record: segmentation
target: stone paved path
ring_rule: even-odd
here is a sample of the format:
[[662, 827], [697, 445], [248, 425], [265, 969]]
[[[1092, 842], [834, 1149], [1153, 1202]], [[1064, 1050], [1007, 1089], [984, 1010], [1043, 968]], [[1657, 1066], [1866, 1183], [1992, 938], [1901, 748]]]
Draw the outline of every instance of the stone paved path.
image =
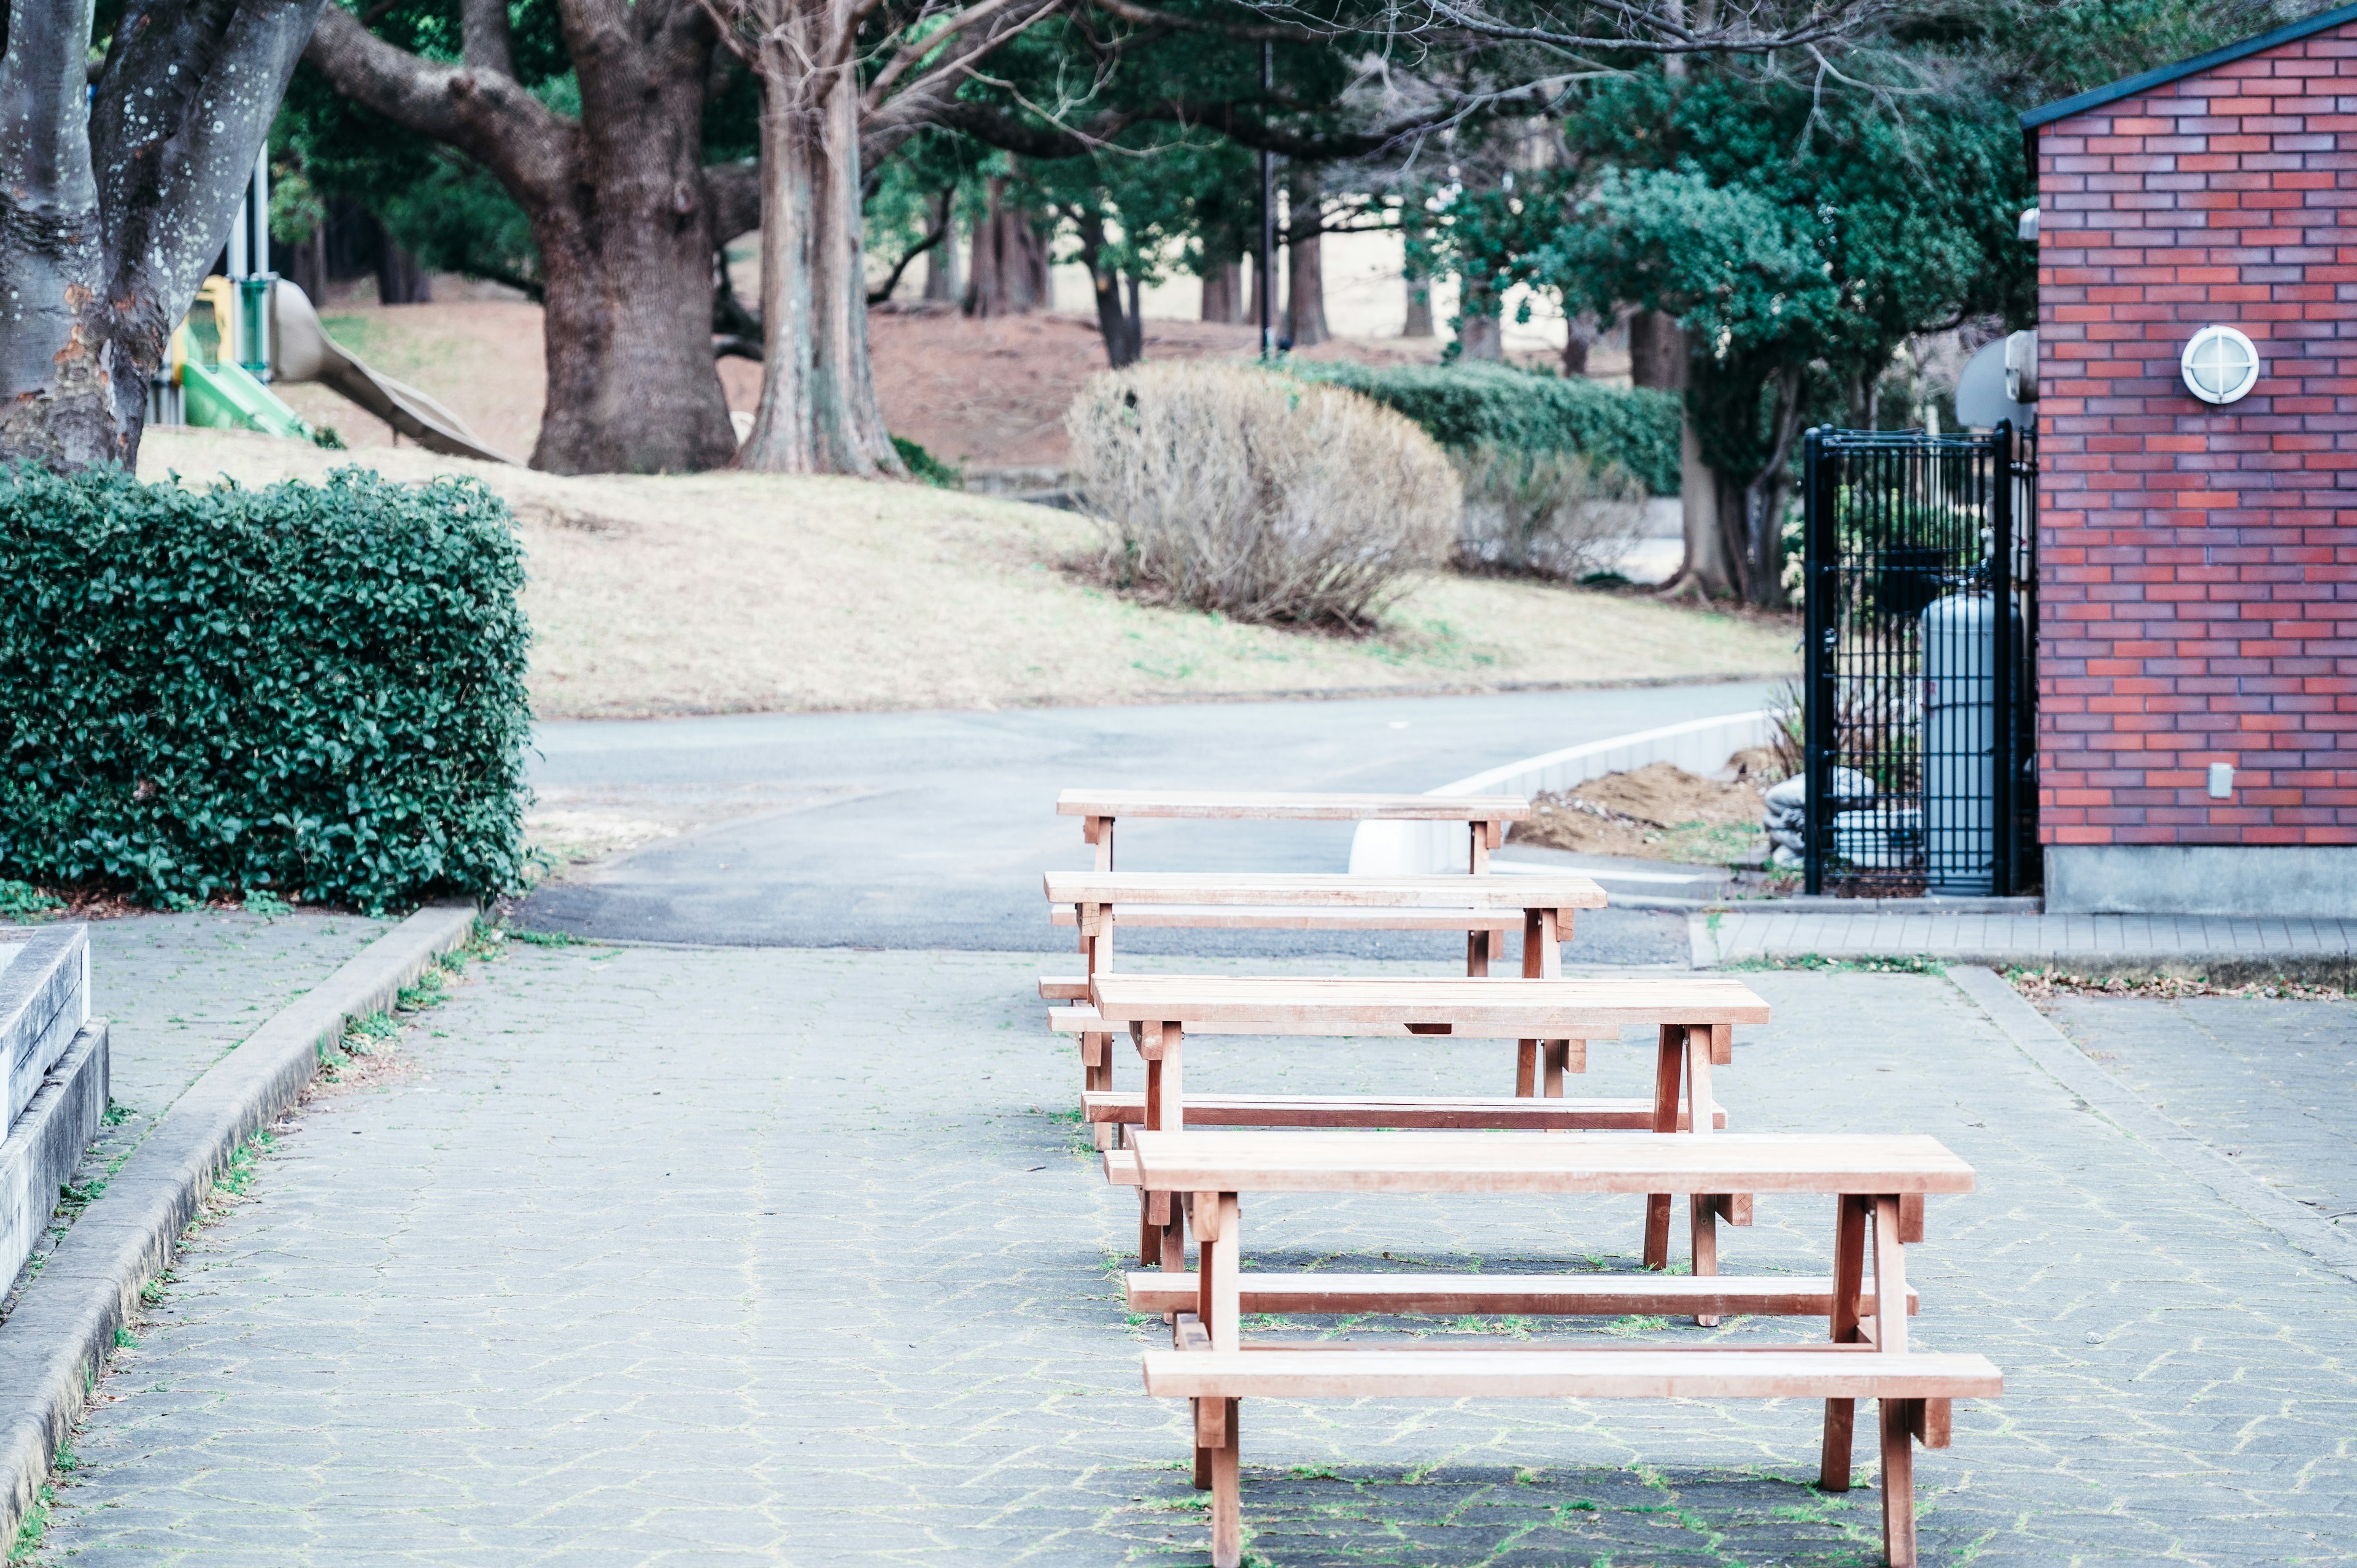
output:
[[[1027, 956], [575, 948], [518, 950], [486, 967], [411, 1036], [412, 1077], [314, 1103], [263, 1165], [252, 1197], [202, 1235], [103, 1390], [50, 1530], [45, 1563], [320, 1564], [1188, 1564], [1205, 1561], [1200, 1498], [1185, 1486], [1179, 1409], [1141, 1396], [1135, 1358], [1159, 1327], [1129, 1321], [1114, 1280], [1135, 1211], [1098, 1180], [1070, 1112], [1077, 1069], [1044, 1036]], [[1779, 1022], [1742, 1033], [1720, 1091], [1745, 1127], [1926, 1131], [1977, 1165], [1982, 1191], [1937, 1204], [1910, 1269], [1924, 1294], [1923, 1344], [1986, 1352], [2008, 1371], [2004, 1402], [1959, 1407], [1955, 1447], [1918, 1457], [1929, 1563], [2323, 1563], [2357, 1553], [2357, 1313], [2352, 1289], [2077, 1103], [1935, 976], [1780, 972], [1754, 976]], [[1816, 1411], [1798, 1405], [1253, 1404], [1245, 1410], [1246, 1516], [1265, 1564], [1824, 1564], [1867, 1560], [1877, 1495], [1813, 1493]], [[1639, 1240], [1636, 1208], [1611, 1202], [1247, 1199], [1246, 1233], [1264, 1265], [1533, 1268], [1625, 1260]], [[1190, 1047], [1190, 1080], [1242, 1088], [1435, 1089], [1497, 1079], [1508, 1063], [1490, 1042], [1389, 1041], [1307, 1053], [1211, 1036]], [[1756, 1229], [1727, 1233], [1729, 1263], [1748, 1269], [1824, 1269], [1827, 1206], [1763, 1197]], [[1595, 1091], [1629, 1092], [1645, 1071], [1638, 1046], [1591, 1051]], [[1704, 1331], [1631, 1321], [1536, 1333], [1690, 1337]], [[1715, 1332], [1755, 1343], [1795, 1329], [1740, 1321]]]
[[2141, 1099], [2242, 1163], [2253, 1175], [2357, 1235], [2357, 1004], [2338, 1002], [2196, 996], [2175, 1000], [2069, 995], [2057, 1000], [2050, 1014], [2065, 1034]]
[[[92, 1009], [111, 1021], [111, 1096], [118, 1112], [81, 1164], [82, 1176], [101, 1171], [146, 1135], [157, 1118], [197, 1077], [262, 1023], [387, 929], [391, 923], [355, 917], [304, 913], [274, 918], [210, 910], [186, 914], [145, 916], [91, 923]], [[16, 1287], [0, 1282], [0, 1302]]]

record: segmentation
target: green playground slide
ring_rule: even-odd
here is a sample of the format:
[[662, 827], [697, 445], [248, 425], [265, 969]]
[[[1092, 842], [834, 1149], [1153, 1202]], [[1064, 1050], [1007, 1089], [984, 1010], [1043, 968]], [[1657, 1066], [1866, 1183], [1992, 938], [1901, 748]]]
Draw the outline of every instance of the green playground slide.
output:
[[313, 439], [313, 428], [265, 385], [234, 363], [224, 362], [209, 369], [193, 356], [182, 364], [180, 372], [186, 421], [189, 425], [254, 430], [278, 436], [307, 440]]

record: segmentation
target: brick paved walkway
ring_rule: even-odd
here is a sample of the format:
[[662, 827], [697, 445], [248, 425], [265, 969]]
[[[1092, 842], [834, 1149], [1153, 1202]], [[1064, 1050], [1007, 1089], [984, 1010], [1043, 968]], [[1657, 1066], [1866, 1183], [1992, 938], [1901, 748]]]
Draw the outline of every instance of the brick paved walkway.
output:
[[2357, 1236], [2357, 1006], [2346, 1003], [2221, 997], [2170, 1000], [2066, 995], [2054, 1003], [2051, 1015], [2068, 1036], [2145, 1101], [2236, 1159], [2257, 1179], [2316, 1210], [2319, 1215]]
[[[321, 980], [390, 927], [390, 923], [347, 916], [301, 914], [268, 918], [239, 913], [204, 911], [93, 922], [91, 926], [92, 1012], [111, 1020], [111, 1094], [118, 1112], [81, 1163], [81, 1176], [101, 1171], [145, 1137], [163, 1111], [211, 1064], [288, 1002]], [[0, 1302], [13, 1295], [15, 1283], [0, 1280]], [[35, 1252], [37, 1261], [49, 1250], [46, 1240]]]
[[[578, 949], [519, 950], [487, 967], [411, 1037], [414, 1077], [314, 1105], [264, 1166], [253, 1197], [201, 1236], [82, 1434], [43, 1562], [307, 1564], [1201, 1563], [1202, 1509], [1185, 1481], [1179, 1411], [1139, 1393], [1135, 1357], [1157, 1326], [1129, 1323], [1111, 1280], [1135, 1211], [1097, 1180], [1069, 1110], [1077, 1072], [1042, 1033], [1030, 960], [976, 954]], [[2351, 1289], [2063, 1092], [1938, 977], [1772, 972], [1753, 977], [1780, 1021], [1742, 1036], [1720, 1092], [1749, 1128], [1917, 1129], [1943, 1138], [1981, 1170], [1982, 1192], [1937, 1203], [1910, 1268], [1923, 1291], [1922, 1344], [1986, 1352], [2008, 1371], [2003, 1402], [1959, 1407], [1955, 1447], [1918, 1458], [1928, 1562], [2317, 1562], [2357, 1555], [2357, 1318]], [[1251, 1546], [1267, 1564], [1837, 1563], [1867, 1560], [1877, 1495], [1811, 1492], [1817, 1412], [1804, 1405], [1247, 1405], [1244, 1444]], [[1628, 1257], [1639, 1241], [1633, 1206], [1370, 1197], [1247, 1201], [1247, 1227], [1263, 1263], [1545, 1267]], [[1189, 1081], [1242, 1088], [1438, 1089], [1497, 1080], [1509, 1068], [1489, 1042], [1381, 1042], [1289, 1058], [1215, 1036], [1190, 1045]], [[1733, 1267], [1824, 1269], [1825, 1206], [1763, 1197], [1757, 1228], [1726, 1233]], [[1645, 1072], [1637, 1047], [1591, 1051], [1596, 1090], [1628, 1093]], [[1716, 1332], [1755, 1342], [1792, 1330], [1754, 1321]], [[1622, 1323], [1548, 1333], [1703, 1332]]]
[[2131, 963], [2216, 969], [2220, 961], [2259, 965], [2309, 964], [2357, 970], [2357, 921], [2102, 915], [1909, 913], [1868, 909], [1857, 912], [1805, 910], [1716, 912], [1692, 915], [1688, 923], [1692, 961], [1700, 968], [1761, 958], [1814, 955], [1837, 960], [1908, 955], [1998, 966], [2021, 964], [2093, 968]]

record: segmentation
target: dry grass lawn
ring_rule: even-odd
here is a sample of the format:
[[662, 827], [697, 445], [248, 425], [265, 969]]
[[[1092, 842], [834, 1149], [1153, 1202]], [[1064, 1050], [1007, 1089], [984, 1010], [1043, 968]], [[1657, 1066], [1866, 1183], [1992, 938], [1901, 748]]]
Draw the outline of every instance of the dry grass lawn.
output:
[[1795, 668], [1794, 631], [1787, 625], [1518, 581], [1431, 575], [1392, 608], [1381, 636], [1357, 642], [1135, 604], [1077, 579], [1063, 564], [1091, 545], [1092, 524], [1069, 512], [909, 485], [744, 475], [568, 478], [440, 457], [409, 446], [339, 454], [253, 434], [154, 429], [145, 440], [141, 475], [202, 483], [221, 473], [248, 484], [317, 477], [338, 465], [360, 460], [399, 480], [452, 472], [482, 478], [517, 510], [531, 575], [525, 600], [536, 634], [531, 685], [543, 717], [635, 716], [762, 711], [953, 707], [1770, 677]]

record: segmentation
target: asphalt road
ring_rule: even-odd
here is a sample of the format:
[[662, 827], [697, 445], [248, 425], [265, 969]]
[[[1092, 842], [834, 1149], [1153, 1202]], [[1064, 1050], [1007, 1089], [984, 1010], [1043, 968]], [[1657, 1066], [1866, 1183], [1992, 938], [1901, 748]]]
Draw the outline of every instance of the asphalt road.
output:
[[[541, 727], [533, 782], [546, 800], [586, 810], [701, 824], [541, 887], [517, 912], [523, 926], [600, 938], [716, 944], [1046, 951], [1070, 949], [1071, 934], [1049, 925], [1038, 879], [1045, 869], [1091, 865], [1077, 821], [1054, 814], [1057, 790], [1077, 785], [1417, 791], [1544, 751], [1758, 705], [1770, 686], [1749, 683], [1371, 700], [554, 723]], [[1339, 871], [1347, 866], [1351, 824], [1128, 822], [1118, 829], [1125, 868]], [[1440, 935], [1138, 933], [1125, 943], [1135, 952], [1449, 957], [1462, 941]], [[1633, 910], [1583, 918], [1570, 959], [1588, 962], [1679, 962], [1685, 949], [1678, 919]]]

